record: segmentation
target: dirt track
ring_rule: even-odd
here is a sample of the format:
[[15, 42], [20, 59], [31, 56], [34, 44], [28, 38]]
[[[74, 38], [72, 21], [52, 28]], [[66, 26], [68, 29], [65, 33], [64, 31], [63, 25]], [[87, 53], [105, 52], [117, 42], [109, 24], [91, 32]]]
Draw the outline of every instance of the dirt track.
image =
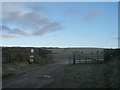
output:
[[37, 67], [25, 72], [14, 75], [7, 77], [3, 78], [3, 88], [41, 88], [45, 87], [43, 88], [52, 87], [57, 87], [57, 83], [60, 83], [58, 79], [62, 78], [63, 72], [64, 67], [68, 65], [68, 62], [67, 62], [63, 61], [65, 62], [54, 63], [56, 64], [51, 64], [43, 66], [41, 66]]

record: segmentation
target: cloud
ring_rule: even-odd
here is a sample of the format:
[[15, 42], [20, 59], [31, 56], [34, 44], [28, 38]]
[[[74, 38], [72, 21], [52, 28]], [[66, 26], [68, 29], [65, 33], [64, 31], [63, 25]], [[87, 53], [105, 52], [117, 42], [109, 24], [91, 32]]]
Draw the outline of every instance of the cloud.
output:
[[39, 36], [44, 35], [45, 35], [45, 34], [59, 30], [63, 29], [63, 27], [57, 22], [52, 22], [54, 23], [50, 23], [45, 26], [40, 30], [37, 31], [32, 34], [35, 35], [41, 35]]
[[[19, 27], [29, 28], [36, 29], [40, 27], [41, 25], [49, 22], [46, 16], [41, 14], [43, 13], [41, 12], [39, 12], [39, 13], [33, 9], [25, 9], [21, 6], [18, 4], [18, 5], [11, 3], [13, 4], [8, 4], [8, 6], [4, 7], [3, 8], [3, 17], [4, 15], [3, 19], [3, 23], [6, 24], [11, 24], [15, 25]], [[15, 8], [20, 8], [18, 9], [13, 9]]]
[[5, 31], [10, 34], [15, 34], [25, 36], [30, 36], [30, 35], [27, 31], [18, 29], [17, 28], [13, 29], [11, 29], [7, 26], [3, 25], [2, 26], [3, 33]]
[[16, 38], [16, 36], [7, 34], [2, 34], [1, 36], [0, 34], [0, 38], [2, 36], [4, 38]]
[[25, 36], [29, 36], [31, 35], [27, 32], [23, 30], [17, 29], [18, 28], [14, 29], [11, 31], [12, 32], [10, 33], [17, 34]]
[[[25, 7], [24, 5], [20, 3], [21, 4], [15, 3], [7, 3], [3, 4], [3, 18], [2, 20], [4, 25], [13, 25], [17, 27], [15, 29], [11, 29], [3, 26], [3, 30], [9, 30], [9, 33], [22, 35], [23, 36], [28, 36], [37, 35], [42, 36], [48, 33], [54, 32], [60, 30], [64, 29], [63, 28], [63, 27], [59, 21], [50, 21], [47, 15], [45, 15], [46, 9], [40, 6], [29, 6], [29, 2]], [[28, 33], [29, 32], [31, 33]]]
[[90, 11], [87, 16], [86, 19], [87, 22], [91, 22], [92, 21], [100, 16], [102, 12], [98, 9], [97, 9]]

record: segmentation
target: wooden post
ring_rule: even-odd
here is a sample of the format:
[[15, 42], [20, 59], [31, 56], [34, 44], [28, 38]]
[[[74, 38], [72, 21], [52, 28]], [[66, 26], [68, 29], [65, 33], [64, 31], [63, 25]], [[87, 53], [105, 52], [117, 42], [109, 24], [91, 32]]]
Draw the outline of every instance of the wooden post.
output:
[[91, 58], [92, 62], [94, 62], [93, 57], [93, 52], [91, 52]]
[[80, 62], [80, 52], [79, 54], [79, 64]]
[[99, 62], [99, 54], [98, 56], [99, 52], [98, 50], [97, 53], [97, 62]]
[[73, 54], [73, 64], [75, 64], [75, 51]]

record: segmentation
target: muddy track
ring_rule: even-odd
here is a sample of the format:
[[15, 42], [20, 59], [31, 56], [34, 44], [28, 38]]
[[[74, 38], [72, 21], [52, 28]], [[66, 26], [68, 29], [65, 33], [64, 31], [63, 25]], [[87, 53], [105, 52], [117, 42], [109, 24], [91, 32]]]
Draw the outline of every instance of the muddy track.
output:
[[[43, 66], [39, 66], [32, 69], [31, 70], [20, 73], [6, 78], [3, 78], [3, 88], [38, 88], [47, 87], [51, 87], [51, 86], [55, 87], [57, 85], [55, 85], [58, 78], [59, 77], [61, 77], [62, 72], [60, 71], [62, 71], [64, 67], [68, 65], [69, 64], [64, 64], [64, 62], [59, 62], [61, 63], [52, 64]], [[49, 77], [43, 77], [46, 75], [51, 76]], [[61, 72], [61, 75], [60, 73]]]

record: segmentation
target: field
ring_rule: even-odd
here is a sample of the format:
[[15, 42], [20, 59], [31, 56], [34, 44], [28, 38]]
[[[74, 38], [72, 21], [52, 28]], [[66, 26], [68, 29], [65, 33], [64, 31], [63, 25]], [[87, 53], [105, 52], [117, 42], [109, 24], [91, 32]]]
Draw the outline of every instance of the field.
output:
[[[112, 58], [105, 63], [99, 64], [100, 63], [94, 64], [96, 63], [84, 64], [77, 64], [75, 65], [71, 63], [69, 64], [71, 65], [69, 65], [64, 68], [64, 72], [62, 78], [60, 79], [61, 78], [57, 79], [62, 81], [58, 84], [53, 83], [57, 86], [53, 86], [55, 87], [64, 88], [69, 88], [67, 87], [72, 88], [118, 88], [119, 84], [120, 77], [119, 76], [119, 62], [118, 58], [112, 57], [114, 58]], [[64, 49], [60, 50], [60, 51], [59, 53], [59, 49], [52, 52], [56, 53], [54, 54], [56, 59], [62, 61], [60, 60], [68, 61], [68, 60], [70, 56], [70, 62], [72, 61], [72, 55], [73, 57], [72, 51], [79, 50], [77, 51], [82, 51], [89, 53], [92, 51], [94, 52], [98, 51], [102, 51], [102, 49]]]
[[64, 70], [64, 76], [61, 87], [64, 88], [68, 88], [66, 87], [73, 88], [118, 88], [118, 83], [119, 85], [118, 80], [119, 80], [118, 65], [117, 60], [113, 61], [112, 63], [112, 61], [107, 63], [108, 64], [81, 64], [71, 65], [67, 66]]
[[63, 49], [48, 49], [52, 51], [53, 61], [55, 62], [47, 63], [47, 65], [45, 60], [41, 61], [45, 63], [44, 64], [40, 64], [36, 63], [32, 64], [28, 64], [27, 62], [18, 62], [6, 64], [3, 64], [4, 69], [3, 70], [3, 71], [7, 71], [8, 77], [4, 77], [3, 80], [3, 87], [6, 88], [12, 88], [10, 87], [17, 88], [118, 88], [119, 84], [120, 77], [119, 76], [119, 60], [117, 57], [113, 57], [106, 62], [104, 63], [91, 63], [87, 64], [83, 63], [75, 64], [75, 66], [72, 62], [73, 58], [73, 51], [83, 51], [84, 53], [88, 53], [92, 52], [96, 53], [96, 51], [104, 52], [103, 51], [103, 49], [74, 49], [76, 48], [71, 49], [65, 48], [66, 49], [61, 48]]
[[[64, 61], [65, 60], [66, 61], [66, 60], [69, 61], [71, 64], [73, 59], [73, 52], [78, 51], [81, 53], [81, 52], [83, 52], [83, 54], [91, 54], [91, 51], [93, 55], [96, 55], [96, 52], [99, 51], [99, 53], [102, 53], [103, 54], [104, 50], [103, 48], [57, 48], [57, 49], [46, 49], [52, 51], [52, 54], [54, 58], [54, 60], [58, 62], [58, 61]], [[104, 58], [104, 56], [103, 55], [99, 56], [100, 58]], [[78, 55], [76, 56], [78, 58]], [[70, 61], [69, 60], [70, 60]]]

